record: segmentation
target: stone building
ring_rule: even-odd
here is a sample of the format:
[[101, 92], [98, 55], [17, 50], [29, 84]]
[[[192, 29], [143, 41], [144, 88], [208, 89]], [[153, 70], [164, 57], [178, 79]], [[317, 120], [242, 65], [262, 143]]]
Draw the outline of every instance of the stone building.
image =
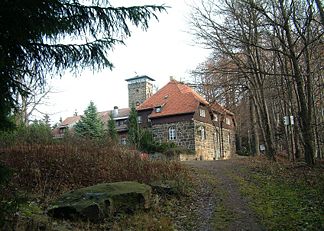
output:
[[[230, 158], [235, 152], [235, 125], [234, 114], [216, 103], [210, 104], [201, 96], [186, 84], [172, 80], [153, 95], [153, 79], [147, 76], [137, 76], [126, 80], [128, 82], [129, 100], [129, 107], [136, 104], [138, 113], [138, 121], [142, 127], [151, 130], [155, 140], [161, 142], [172, 142], [180, 146], [192, 150], [195, 154], [186, 157], [192, 159], [200, 159], [209, 160]], [[110, 118], [110, 113], [112, 113], [120, 139], [120, 143], [125, 144], [127, 139], [129, 108], [118, 109], [117, 107], [109, 111], [99, 112], [100, 117], [105, 124]], [[66, 130], [72, 130], [75, 123], [82, 118], [79, 116], [73, 116], [65, 119], [61, 124], [54, 132], [56, 137], [61, 137]]]
[[209, 104], [205, 99], [184, 83], [179, 82], [175, 80], [171, 80], [170, 82], [150, 97], [137, 107], [139, 117], [142, 127], [146, 127], [152, 131], [155, 140], [162, 142], [173, 142], [178, 145], [194, 151], [193, 159], [204, 159], [208, 160], [229, 158], [235, 151], [234, 114], [227, 110], [217, 103]]
[[[98, 115], [104, 124], [104, 125], [107, 129], [108, 120], [112, 119], [114, 120], [116, 125], [116, 129], [119, 135], [120, 143], [122, 144], [126, 144], [128, 127], [128, 118], [130, 110], [129, 108], [123, 108], [119, 109], [116, 105], [113, 110], [104, 111], [102, 112], [98, 112]], [[53, 134], [54, 138], [62, 138], [67, 131], [72, 132], [73, 134], [74, 129], [74, 125], [81, 119], [81, 115], [74, 115], [63, 120], [59, 126], [53, 130]], [[110, 118], [110, 115], [112, 115], [112, 118]]]
[[146, 99], [153, 95], [153, 85], [151, 81], [155, 81], [155, 80], [147, 76], [138, 76], [131, 78], [125, 80], [128, 82], [128, 89], [129, 107], [130, 109], [133, 105], [137, 106], [144, 102]]

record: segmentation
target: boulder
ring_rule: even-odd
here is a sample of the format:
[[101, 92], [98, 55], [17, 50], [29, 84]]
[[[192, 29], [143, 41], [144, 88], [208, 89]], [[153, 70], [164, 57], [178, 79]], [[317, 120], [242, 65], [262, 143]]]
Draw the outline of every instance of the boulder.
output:
[[157, 193], [161, 195], [175, 195], [179, 193], [177, 182], [173, 180], [164, 180], [160, 181], [156, 181], [152, 182], [149, 184], [152, 188], [153, 192]]
[[149, 208], [151, 195], [151, 187], [147, 185], [136, 182], [116, 182], [114, 183], [105, 183], [79, 189], [66, 193], [61, 196], [52, 204], [48, 210], [48, 214], [53, 217], [73, 220], [77, 219], [88, 220], [95, 222], [101, 221], [104, 218], [120, 212], [132, 212], [138, 209]]

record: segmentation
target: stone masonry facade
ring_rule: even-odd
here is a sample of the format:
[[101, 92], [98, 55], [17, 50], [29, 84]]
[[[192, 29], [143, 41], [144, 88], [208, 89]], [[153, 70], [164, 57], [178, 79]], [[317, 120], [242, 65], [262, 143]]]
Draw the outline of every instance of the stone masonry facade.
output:
[[[221, 150], [220, 159], [226, 159], [230, 158], [235, 151], [235, 135], [233, 131], [225, 129], [223, 129], [223, 142], [216, 139], [221, 139], [221, 135], [220, 137], [215, 136], [216, 131], [216, 127], [214, 125], [194, 120], [188, 121], [182, 121], [164, 124], [158, 124], [152, 125], [151, 130], [153, 134], [155, 140], [159, 142], [173, 142], [179, 146], [186, 148], [195, 152], [195, 156], [190, 156], [182, 157], [183, 160], [189, 159], [206, 160], [214, 160], [216, 157], [216, 151], [220, 149], [220, 145], [223, 144]], [[169, 128], [174, 127], [176, 130], [176, 140], [168, 140], [169, 134]]]
[[142, 103], [153, 94], [153, 84], [149, 82], [145, 81], [144, 82], [140, 82], [134, 83], [128, 85], [129, 99], [129, 107], [135, 106], [138, 104]]
[[233, 131], [227, 129], [223, 129], [223, 159], [229, 159], [231, 156], [233, 152], [234, 154], [236, 149], [235, 146], [235, 135]]
[[[176, 122], [165, 124], [158, 124], [152, 125], [152, 131], [154, 139], [159, 142], [173, 142], [179, 146], [186, 148], [195, 152], [194, 126], [194, 122], [192, 121], [178, 121], [180, 122]], [[176, 129], [176, 139], [174, 140], [168, 140], [169, 134], [169, 128], [170, 128], [173, 127]]]
[[215, 139], [214, 135], [215, 131], [215, 127], [211, 124], [206, 123], [198, 121], [194, 121], [195, 127], [195, 149], [196, 155], [199, 159], [204, 160], [213, 160], [215, 157]]

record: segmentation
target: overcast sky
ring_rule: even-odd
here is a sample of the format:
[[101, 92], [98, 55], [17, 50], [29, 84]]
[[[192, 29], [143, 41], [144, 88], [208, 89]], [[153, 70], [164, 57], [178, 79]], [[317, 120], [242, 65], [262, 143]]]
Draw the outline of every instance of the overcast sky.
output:
[[67, 73], [61, 78], [55, 78], [48, 82], [56, 93], [50, 94], [46, 105], [39, 109], [44, 112], [50, 114], [51, 122], [54, 123], [58, 122], [60, 117], [65, 118], [72, 115], [76, 111], [81, 115], [92, 99], [97, 107], [98, 111], [110, 110], [115, 106], [122, 108], [128, 107], [128, 96], [127, 83], [125, 79], [133, 77], [137, 75], [147, 75], [156, 80], [154, 83], [159, 89], [169, 82], [170, 76], [174, 76], [178, 80], [188, 80], [190, 76], [190, 71], [206, 59], [208, 55], [208, 51], [194, 44], [194, 38], [187, 32], [190, 30], [188, 22], [190, 7], [193, 3], [200, 1], [188, 0], [138, 0], [136, 1], [116, 0], [110, 2], [125, 6], [149, 4], [164, 4], [170, 6], [167, 13], [158, 14], [159, 22], [152, 20], [149, 25], [148, 31], [144, 32], [138, 29], [134, 30], [131, 37], [125, 40], [127, 46], [116, 46], [110, 57], [115, 67], [111, 72], [109, 69], [98, 72], [84, 71], [78, 76], [73, 76]]

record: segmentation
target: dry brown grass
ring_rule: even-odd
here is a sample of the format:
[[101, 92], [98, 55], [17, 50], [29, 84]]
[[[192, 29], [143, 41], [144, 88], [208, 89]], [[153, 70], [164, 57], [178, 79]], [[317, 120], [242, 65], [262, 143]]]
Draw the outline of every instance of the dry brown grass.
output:
[[188, 177], [188, 171], [178, 162], [174, 162], [143, 160], [137, 152], [124, 149], [112, 144], [99, 144], [89, 141], [85, 142], [66, 142], [58, 144], [44, 145], [27, 145], [11, 147], [4, 150], [0, 150], [0, 159], [7, 166], [13, 170], [13, 176], [11, 180], [11, 188], [21, 190], [29, 193], [36, 194], [43, 199], [49, 199], [69, 190], [92, 185], [104, 182], [131, 181], [137, 181], [143, 183], [148, 183], [155, 180], [170, 179], [180, 182]]

